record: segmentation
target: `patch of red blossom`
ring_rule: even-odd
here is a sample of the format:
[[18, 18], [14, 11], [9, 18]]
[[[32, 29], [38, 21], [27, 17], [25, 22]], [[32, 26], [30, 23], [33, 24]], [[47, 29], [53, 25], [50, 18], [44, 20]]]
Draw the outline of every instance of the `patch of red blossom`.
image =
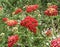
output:
[[4, 7], [0, 6], [0, 10], [4, 9], [2, 8]]
[[57, 10], [53, 8], [48, 8], [48, 9], [44, 11], [44, 14], [48, 16], [57, 16], [58, 14], [58, 10]]
[[38, 25], [38, 21], [36, 19], [29, 16], [28, 15], [25, 19], [20, 22], [20, 25], [26, 27], [34, 33], [36, 33], [36, 28]]
[[15, 10], [16, 11], [12, 13], [14, 14], [17, 14], [23, 11], [21, 10], [23, 9], [19, 8]]
[[28, 13], [33, 11], [38, 10], [36, 9], [40, 6], [36, 5], [30, 5], [26, 7], [26, 12], [28, 12]]
[[55, 38], [57, 39], [53, 39], [51, 42], [51, 46], [49, 47], [60, 47], [60, 38]]
[[58, 7], [57, 5], [52, 5], [48, 7], [51, 8], [55, 8], [57, 11]]
[[13, 45], [17, 42], [19, 38], [18, 35], [12, 35], [14, 36], [9, 36], [8, 39], [8, 47], [13, 47]]
[[2, 18], [2, 19], [5, 23], [8, 19], [9, 18]]
[[9, 26], [14, 26], [18, 24], [19, 23], [15, 20], [9, 20], [5, 23]]
[[45, 34], [48, 36], [51, 36], [52, 35], [52, 31], [49, 29], [48, 29]]

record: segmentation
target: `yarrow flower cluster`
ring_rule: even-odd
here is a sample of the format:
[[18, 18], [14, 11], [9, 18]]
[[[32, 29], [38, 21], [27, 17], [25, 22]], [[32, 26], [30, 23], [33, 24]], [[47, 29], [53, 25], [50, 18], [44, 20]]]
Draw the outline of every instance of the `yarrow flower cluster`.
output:
[[8, 39], [8, 47], [13, 47], [13, 45], [17, 42], [19, 38], [18, 35], [11, 35], [13, 36], [9, 36]]
[[55, 38], [57, 39], [53, 39], [51, 42], [51, 46], [49, 47], [60, 47], [60, 38]]
[[9, 26], [13, 26], [17, 25], [18, 22], [15, 20], [9, 20], [5, 23]]
[[49, 29], [44, 33], [48, 36], [51, 36], [52, 35], [52, 31], [53, 30]]
[[14, 14], [18, 14], [22, 12], [22, 10], [23, 9], [19, 8], [17, 9], [12, 13]]
[[38, 10], [36, 9], [40, 6], [36, 5], [30, 5], [26, 7], [26, 12], [28, 12], [28, 13], [33, 11]]
[[2, 19], [5, 23], [8, 19], [9, 18], [2, 18]]
[[29, 16], [28, 15], [25, 19], [20, 22], [20, 25], [26, 27], [34, 33], [36, 33], [36, 28], [38, 25], [38, 21], [35, 19]]
[[50, 16], [57, 16], [58, 14], [58, 10], [57, 9], [58, 7], [54, 5], [51, 6], [46, 10], [44, 12], [45, 15]]
[[2, 18], [3, 21], [9, 26], [14, 26], [18, 24], [19, 23], [15, 20], [11, 20], [7, 18]]
[[55, 8], [57, 11], [58, 7], [57, 5], [52, 5], [47, 8]]

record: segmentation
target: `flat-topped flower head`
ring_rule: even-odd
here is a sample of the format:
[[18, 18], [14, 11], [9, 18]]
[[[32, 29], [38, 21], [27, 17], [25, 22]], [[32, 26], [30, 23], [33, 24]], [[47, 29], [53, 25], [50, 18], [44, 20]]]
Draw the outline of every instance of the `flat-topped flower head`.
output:
[[36, 8], [40, 7], [36, 4], [37, 5], [30, 5], [26, 7], [26, 12], [29, 12], [27, 13], [32, 12], [34, 11], [38, 9]]
[[45, 32], [46, 36], [51, 36], [52, 35], [52, 31], [53, 30], [49, 29]]
[[51, 8], [55, 8], [57, 11], [58, 7], [57, 5], [52, 5], [48, 7]]
[[2, 21], [6, 22], [7, 20], [8, 22], [8, 18], [2, 18]]
[[13, 36], [9, 36], [8, 39], [8, 47], [12, 47], [18, 40], [19, 39], [18, 35], [11, 35]]
[[18, 14], [22, 12], [22, 9], [20, 8], [16, 9], [12, 14]]
[[38, 21], [34, 18], [29, 16], [28, 15], [25, 19], [20, 22], [20, 25], [26, 27], [31, 31], [35, 33], [36, 33], [36, 28], [38, 25]]
[[58, 15], [58, 11], [56, 9], [52, 8], [48, 8], [48, 9], [44, 11], [44, 14], [48, 16], [57, 16]]
[[57, 38], [52, 40], [50, 45], [52, 45], [49, 47], [60, 47], [60, 38]]
[[19, 23], [15, 20], [9, 20], [5, 23], [9, 26], [14, 26], [18, 24]]

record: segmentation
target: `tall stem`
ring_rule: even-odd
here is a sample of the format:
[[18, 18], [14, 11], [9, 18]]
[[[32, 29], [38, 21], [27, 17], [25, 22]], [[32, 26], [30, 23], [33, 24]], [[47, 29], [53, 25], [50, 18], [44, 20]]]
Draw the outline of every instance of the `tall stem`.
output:
[[52, 25], [53, 29], [52, 33], [54, 34], [51, 35], [56, 36], [55, 33], [56, 35], [55, 31], [57, 31], [55, 29], [53, 17], [54, 18], [53, 16], [51, 20], [52, 21]]

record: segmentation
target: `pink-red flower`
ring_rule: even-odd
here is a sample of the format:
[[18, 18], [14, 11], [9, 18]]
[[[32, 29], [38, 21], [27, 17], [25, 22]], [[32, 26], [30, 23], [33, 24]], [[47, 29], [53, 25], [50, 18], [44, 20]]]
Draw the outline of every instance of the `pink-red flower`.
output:
[[29, 16], [28, 15], [25, 19], [20, 22], [20, 25], [26, 27], [33, 32], [36, 33], [36, 28], [38, 25], [38, 21], [36, 19]]
[[49, 47], [60, 47], [60, 38], [57, 38], [52, 40], [50, 45], [52, 45]]
[[51, 36], [52, 35], [52, 31], [49, 29], [48, 29], [45, 34], [48, 36]]
[[2, 19], [5, 23], [8, 19], [9, 18], [2, 18]]
[[17, 42], [19, 38], [18, 35], [11, 35], [13, 36], [9, 36], [8, 39], [8, 47], [13, 47], [13, 45]]
[[36, 5], [30, 5], [26, 7], [26, 12], [28, 12], [28, 13], [33, 11], [38, 10], [36, 9], [40, 6]]
[[5, 23], [9, 26], [14, 26], [18, 24], [19, 23], [15, 20], [9, 20]]
[[48, 9], [44, 11], [44, 14], [48, 16], [57, 16], [58, 14], [58, 10], [57, 10], [54, 8], [48, 8]]
[[48, 7], [51, 8], [55, 8], [57, 11], [58, 7], [57, 5], [52, 5]]
[[22, 10], [23, 9], [20, 8], [16, 9], [13, 13], [13, 14], [17, 14], [22, 12]]

